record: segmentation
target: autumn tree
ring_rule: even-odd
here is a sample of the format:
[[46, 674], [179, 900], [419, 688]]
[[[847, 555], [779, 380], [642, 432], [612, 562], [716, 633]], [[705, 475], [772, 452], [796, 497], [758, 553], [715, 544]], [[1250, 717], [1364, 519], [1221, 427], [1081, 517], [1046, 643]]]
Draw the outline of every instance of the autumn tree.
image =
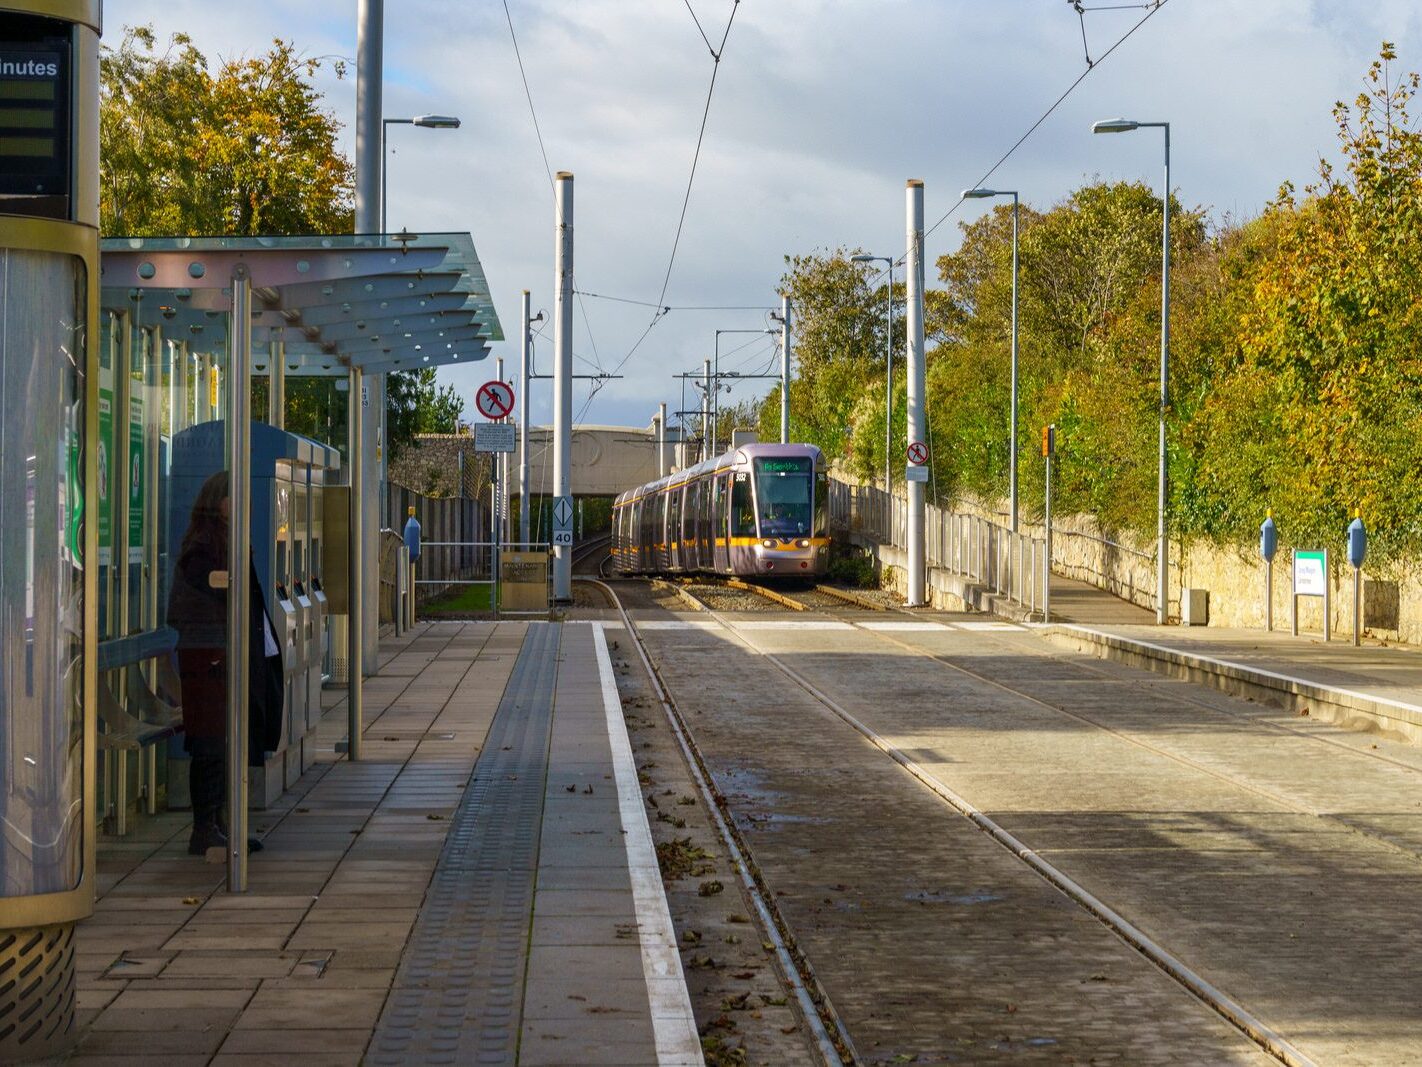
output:
[[1254, 228], [1266, 251], [1238, 273], [1249, 299], [1241, 304], [1230, 372], [1218, 382], [1192, 430], [1202, 476], [1201, 529], [1217, 538], [1248, 538], [1266, 506], [1272, 506], [1289, 539], [1300, 546], [1336, 542], [1353, 507], [1361, 507], [1373, 533], [1370, 560], [1422, 550], [1422, 243], [1422, 139], [1411, 112], [1419, 86], [1418, 75], [1394, 76], [1395, 50], [1386, 43], [1368, 72], [1366, 88], [1351, 105], [1340, 102], [1334, 109], [1342, 166], [1320, 163], [1320, 179], [1299, 199], [1288, 185]]
[[353, 169], [336, 145], [340, 126], [311, 83], [321, 61], [300, 56], [292, 44], [279, 40], [262, 56], [223, 60], [215, 68], [186, 35], [175, 34], [161, 51], [151, 27], [127, 27], [118, 46], [104, 49], [101, 58], [101, 228], [107, 235], [240, 235], [350, 232], [352, 224]]

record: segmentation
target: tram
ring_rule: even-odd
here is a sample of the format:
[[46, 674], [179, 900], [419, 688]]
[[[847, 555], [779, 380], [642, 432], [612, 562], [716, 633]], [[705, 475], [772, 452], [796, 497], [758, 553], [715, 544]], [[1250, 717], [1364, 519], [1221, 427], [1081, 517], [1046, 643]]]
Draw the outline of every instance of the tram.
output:
[[740, 577], [801, 578], [824, 576], [829, 561], [828, 488], [823, 454], [816, 446], [804, 444], [745, 444], [699, 464], [622, 493], [613, 504], [612, 567], [618, 573], [631, 574], [707, 572]]

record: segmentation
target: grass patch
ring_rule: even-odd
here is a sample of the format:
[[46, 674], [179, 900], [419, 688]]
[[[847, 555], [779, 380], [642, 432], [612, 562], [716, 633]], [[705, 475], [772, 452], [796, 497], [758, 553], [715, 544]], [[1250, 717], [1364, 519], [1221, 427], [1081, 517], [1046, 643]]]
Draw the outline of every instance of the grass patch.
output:
[[465, 616], [477, 613], [488, 613], [492, 611], [492, 587], [486, 584], [457, 586], [452, 590], [426, 602], [419, 607], [418, 614], [422, 616]]

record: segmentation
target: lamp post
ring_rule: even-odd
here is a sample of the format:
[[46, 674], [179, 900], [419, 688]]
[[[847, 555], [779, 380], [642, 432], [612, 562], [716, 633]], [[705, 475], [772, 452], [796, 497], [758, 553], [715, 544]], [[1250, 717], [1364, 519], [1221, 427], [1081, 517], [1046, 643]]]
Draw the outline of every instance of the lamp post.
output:
[[457, 117], [437, 115], [421, 115], [410, 118], [386, 118], [382, 120], [381, 140], [380, 192], [381, 214], [381, 234], [388, 232], [387, 217], [387, 185], [386, 180], [387, 162], [388, 126], [392, 124], [407, 124], [425, 128], [440, 129], [459, 129], [462, 121]]
[[1018, 191], [976, 188], [962, 191], [962, 199], [984, 199], [1011, 195], [1013, 204], [1012, 257], [1012, 279], [1010, 401], [1009, 437], [1010, 447], [1010, 528], [1015, 533], [1019, 528], [1018, 481], [1018, 451], [1017, 446], [1019, 394], [1019, 330], [1018, 326], [1019, 286], [1019, 218], [1020, 208]]
[[886, 421], [885, 440], [886, 444], [885, 465], [886, 515], [886, 539], [892, 543], [893, 529], [892, 467], [893, 376], [892, 371], [892, 326], [893, 322], [892, 307], [893, 257], [881, 257], [868, 254], [858, 254], [851, 257], [851, 261], [858, 263], [883, 262], [889, 275], [886, 290]]
[[1158, 442], [1158, 581], [1156, 619], [1158, 624], [1166, 624], [1168, 616], [1168, 546], [1166, 521], [1167, 513], [1167, 479], [1166, 420], [1168, 404], [1170, 278], [1170, 124], [1166, 122], [1144, 122], [1122, 119], [1097, 121], [1091, 131], [1096, 134], [1131, 132], [1141, 128], [1161, 128], [1164, 135], [1164, 170], [1162, 252], [1162, 310], [1160, 360]]

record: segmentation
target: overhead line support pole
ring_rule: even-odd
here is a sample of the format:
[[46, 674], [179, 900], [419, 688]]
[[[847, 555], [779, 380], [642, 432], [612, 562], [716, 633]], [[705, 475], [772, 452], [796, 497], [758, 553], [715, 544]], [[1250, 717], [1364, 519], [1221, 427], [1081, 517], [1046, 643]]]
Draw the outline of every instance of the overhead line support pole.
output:
[[[910, 441], [927, 440], [927, 426], [925, 402], [924, 302], [924, 188], [922, 180], [908, 180], [906, 191], [907, 238], [906, 273], [907, 397], [907, 436]], [[909, 606], [922, 606], [925, 602], [925, 482], [908, 480], [907, 549], [908, 576], [907, 602]], [[930, 456], [930, 463], [937, 460]]]
[[[574, 265], [573, 194], [574, 174], [562, 170], [556, 175], [555, 200], [557, 236], [555, 247], [554, 367], [553, 419], [554, 427], [554, 461], [553, 492], [555, 500], [570, 496], [572, 392], [572, 312]], [[558, 604], [571, 603], [571, 545], [555, 545], [553, 551], [553, 599]]]
[[791, 302], [788, 295], [782, 297], [781, 320], [782, 333], [781, 370], [781, 393], [780, 444], [788, 444], [790, 440], [790, 393], [791, 341]]
[[529, 480], [530, 476], [529, 419], [530, 415], [529, 381], [530, 371], [531, 328], [530, 323], [531, 298], [529, 290], [523, 290], [521, 298], [520, 373], [519, 464], [520, 540], [526, 550], [531, 539], [530, 494]]

